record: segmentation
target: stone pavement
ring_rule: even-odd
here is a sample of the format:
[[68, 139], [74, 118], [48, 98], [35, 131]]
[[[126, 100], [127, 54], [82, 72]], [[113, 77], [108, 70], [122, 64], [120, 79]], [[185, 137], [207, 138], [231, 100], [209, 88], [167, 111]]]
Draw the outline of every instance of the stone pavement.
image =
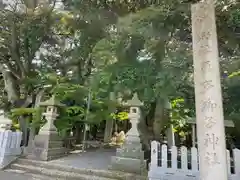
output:
[[111, 157], [116, 155], [116, 149], [112, 148], [113, 149], [97, 149], [89, 150], [86, 152], [82, 153], [72, 154], [70, 155], [56, 160], [50, 161], [48, 162], [51, 163], [58, 164], [67, 165], [78, 168], [94, 169], [107, 170], [111, 163]]
[[[109, 166], [111, 163], [111, 156], [115, 156], [115, 151], [117, 151], [113, 148], [114, 149], [93, 149], [83, 153], [82, 152], [78, 153], [71, 154], [68, 156], [54, 160], [46, 162], [49, 164], [57, 164], [61, 165], [74, 167], [79, 168], [90, 169], [107, 170]], [[13, 180], [46, 180], [46, 179], [50, 180], [50, 178], [45, 176], [46, 177], [40, 176], [36, 176], [36, 174], [30, 174], [24, 171], [12, 169], [8, 169], [5, 171], [0, 171], [0, 180], [8, 180], [6, 179]]]
[[6, 179], [13, 180], [33, 180], [35, 179], [30, 176], [22, 174], [18, 174], [9, 172], [0, 171], [0, 180], [8, 180]]
[[[50, 161], [46, 162], [50, 165], [51, 164], [57, 164], [61, 165], [68, 166], [85, 169], [107, 170], [111, 163], [111, 157], [116, 155], [116, 151], [115, 147], [111, 149], [97, 149], [87, 150], [87, 152], [76, 152], [65, 157]], [[46, 180], [46, 176], [45, 179], [42, 177], [36, 177], [36, 175], [30, 174], [25, 171], [23, 171], [15, 169], [8, 169], [5, 171], [0, 171], [0, 180], [8, 180], [6, 179], [13, 180]]]

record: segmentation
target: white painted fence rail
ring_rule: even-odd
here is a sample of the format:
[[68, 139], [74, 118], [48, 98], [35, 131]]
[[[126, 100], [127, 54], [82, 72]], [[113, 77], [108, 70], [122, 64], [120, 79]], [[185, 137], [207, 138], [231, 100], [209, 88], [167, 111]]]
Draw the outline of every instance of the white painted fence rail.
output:
[[[164, 144], [160, 144], [160, 143], [156, 141], [152, 141], [151, 146], [151, 161], [149, 169], [148, 176], [149, 180], [199, 180], [198, 156], [197, 148], [194, 147], [189, 149], [183, 146], [179, 148], [175, 147], [177, 146], [168, 147]], [[227, 155], [228, 159], [228, 164], [229, 180], [240, 180], [240, 149], [233, 149], [232, 151], [226, 150]], [[212, 159], [205, 159], [210, 161]]]
[[4, 168], [17, 158], [21, 153], [22, 152], [20, 146], [22, 138], [22, 132], [13, 132], [9, 130], [5, 131], [0, 131], [0, 169]]

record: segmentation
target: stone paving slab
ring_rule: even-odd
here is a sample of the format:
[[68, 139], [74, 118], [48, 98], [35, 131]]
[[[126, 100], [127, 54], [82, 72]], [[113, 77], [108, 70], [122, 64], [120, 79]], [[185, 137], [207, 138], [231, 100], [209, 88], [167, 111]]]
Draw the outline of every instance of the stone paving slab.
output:
[[10, 172], [0, 171], [0, 180], [35, 180], [37, 179], [30, 176], [22, 174], [18, 174]]
[[114, 149], [96, 149], [94, 150], [89, 150], [86, 152], [76, 153], [78, 154], [72, 154], [68, 156], [58, 159], [50, 161], [48, 162], [51, 163], [58, 164], [67, 165], [78, 168], [95, 169], [103, 170], [107, 170], [109, 166], [111, 163], [111, 157], [116, 155], [116, 150]]

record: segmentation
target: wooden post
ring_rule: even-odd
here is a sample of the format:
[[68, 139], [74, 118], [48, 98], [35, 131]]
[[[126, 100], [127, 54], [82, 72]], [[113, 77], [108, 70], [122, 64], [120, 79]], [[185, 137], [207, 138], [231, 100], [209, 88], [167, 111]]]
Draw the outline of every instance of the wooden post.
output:
[[225, 134], [222, 101], [222, 94], [221, 90], [219, 66], [217, 38], [215, 16], [215, 0], [203, 0], [203, 1], [192, 5], [191, 9], [192, 17], [192, 25], [193, 47], [194, 69], [195, 93], [197, 128], [197, 136], [198, 140], [200, 177], [201, 180], [211, 180], [215, 179], [222, 180], [227, 180], [227, 166]]

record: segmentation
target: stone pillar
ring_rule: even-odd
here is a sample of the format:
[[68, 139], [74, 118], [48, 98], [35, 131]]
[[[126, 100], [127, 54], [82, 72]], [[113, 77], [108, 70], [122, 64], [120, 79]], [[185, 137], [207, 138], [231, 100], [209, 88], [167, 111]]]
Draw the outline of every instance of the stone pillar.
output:
[[226, 149], [225, 134], [222, 101], [219, 66], [218, 49], [216, 28], [215, 15], [215, 7], [214, 0], [203, 0], [203, 1], [192, 5], [191, 9], [192, 17], [192, 25], [193, 47], [194, 69], [195, 93], [196, 108], [197, 128], [197, 134], [200, 163], [199, 167], [200, 169], [200, 180], [211, 180], [215, 179], [222, 180], [227, 180], [227, 172]]
[[116, 156], [112, 157], [111, 169], [114, 170], [124, 171], [124, 172], [140, 174], [141, 175], [145, 173], [146, 169], [146, 162], [144, 159], [144, 153], [142, 150], [142, 146], [140, 141], [138, 129], [137, 127], [139, 122], [141, 118], [141, 111], [140, 107], [144, 104], [140, 102], [136, 94], [135, 94], [132, 100], [128, 101], [127, 104], [130, 108], [129, 118], [132, 126], [130, 130], [127, 133], [125, 142], [123, 146], [117, 149]]
[[63, 142], [61, 138], [58, 134], [57, 130], [54, 124], [54, 122], [56, 119], [58, 115], [57, 111], [57, 107], [62, 106], [63, 106], [61, 103], [56, 100], [55, 96], [51, 96], [53, 97], [42, 103], [40, 103], [41, 106], [45, 106], [47, 110], [43, 114], [45, 117], [47, 121], [45, 125], [41, 128], [38, 135], [36, 135], [34, 140], [32, 154], [28, 156], [29, 158], [39, 160], [43, 160], [45, 161], [55, 159], [60, 157], [66, 154], [67, 153], [67, 149], [63, 147]]

